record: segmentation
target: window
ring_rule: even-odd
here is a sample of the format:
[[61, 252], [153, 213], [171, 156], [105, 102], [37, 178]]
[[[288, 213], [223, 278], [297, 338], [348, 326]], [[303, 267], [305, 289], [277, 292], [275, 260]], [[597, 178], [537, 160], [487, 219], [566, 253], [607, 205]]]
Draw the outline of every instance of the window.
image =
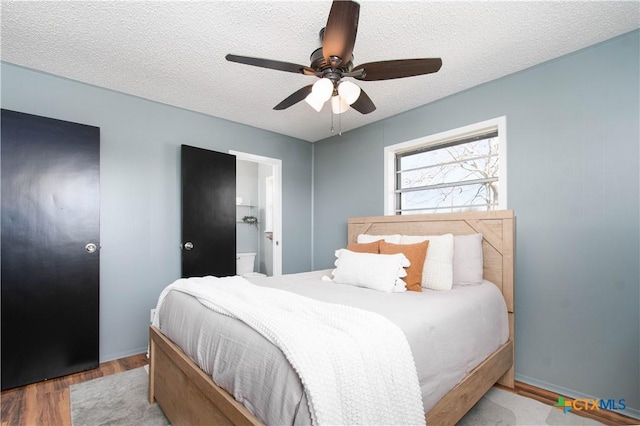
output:
[[506, 119], [502, 117], [496, 119], [385, 148], [385, 181], [387, 189], [385, 193], [385, 210], [387, 214], [410, 214], [452, 212], [467, 210], [493, 210], [506, 208]]

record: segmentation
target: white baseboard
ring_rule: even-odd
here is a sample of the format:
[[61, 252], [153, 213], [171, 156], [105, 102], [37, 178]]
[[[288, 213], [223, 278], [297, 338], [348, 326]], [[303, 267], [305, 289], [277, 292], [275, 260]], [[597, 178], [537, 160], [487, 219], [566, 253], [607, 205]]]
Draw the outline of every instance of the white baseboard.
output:
[[143, 347], [139, 348], [128, 351], [117, 353], [102, 355], [101, 354], [99, 362], [101, 363], [115, 360], [120, 359], [139, 354], [146, 353], [148, 348], [147, 345]]

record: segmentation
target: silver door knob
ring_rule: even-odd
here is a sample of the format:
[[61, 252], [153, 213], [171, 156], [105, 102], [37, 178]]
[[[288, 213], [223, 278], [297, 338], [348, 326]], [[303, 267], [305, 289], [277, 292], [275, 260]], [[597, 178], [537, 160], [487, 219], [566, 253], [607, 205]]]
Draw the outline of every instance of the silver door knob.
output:
[[193, 249], [193, 243], [189, 242], [186, 242], [184, 245], [184, 249], [189, 250]]
[[97, 245], [93, 243], [89, 243], [85, 245], [85, 250], [89, 253], [94, 253], [97, 249]]

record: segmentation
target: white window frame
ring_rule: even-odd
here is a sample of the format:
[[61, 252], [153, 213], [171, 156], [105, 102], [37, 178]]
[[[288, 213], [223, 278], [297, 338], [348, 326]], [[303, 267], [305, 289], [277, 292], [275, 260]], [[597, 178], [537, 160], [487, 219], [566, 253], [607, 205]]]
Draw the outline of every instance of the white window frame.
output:
[[396, 155], [426, 147], [433, 147], [445, 144], [452, 141], [467, 138], [497, 130], [499, 142], [498, 184], [499, 192], [498, 209], [502, 210], [507, 209], [507, 138], [506, 115], [496, 118], [416, 139], [384, 147], [384, 215], [396, 215], [396, 196], [395, 192], [396, 178]]

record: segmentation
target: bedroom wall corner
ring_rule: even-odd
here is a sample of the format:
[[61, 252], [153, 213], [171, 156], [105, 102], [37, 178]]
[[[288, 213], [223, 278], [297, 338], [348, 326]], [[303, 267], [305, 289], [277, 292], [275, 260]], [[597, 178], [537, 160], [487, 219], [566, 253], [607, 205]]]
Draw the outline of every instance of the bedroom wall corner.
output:
[[283, 247], [283, 273], [308, 271], [311, 266], [310, 230], [311, 214], [311, 146], [308, 142], [152, 101], [63, 78], [7, 63], [0, 62], [2, 108], [101, 127], [101, 229], [100, 358], [102, 362], [146, 351], [148, 339], [149, 310], [155, 306], [161, 290], [180, 276], [180, 144], [224, 152], [230, 149], [275, 158], [282, 159]]
[[313, 254], [316, 268], [331, 267], [333, 250], [344, 243], [345, 220], [350, 216], [383, 215], [383, 147], [502, 116], [507, 116], [509, 209], [514, 209], [517, 219], [515, 276], [516, 376], [563, 389], [578, 396], [625, 399], [630, 413], [640, 412], [640, 106], [640, 31], [635, 31], [464, 91], [432, 103], [315, 144], [314, 214], [317, 231]]
[[383, 184], [383, 178], [378, 172], [383, 163], [383, 126], [374, 123], [355, 132], [346, 132], [314, 144], [314, 269], [324, 269], [333, 267], [335, 249], [345, 247], [347, 242], [347, 219], [351, 216], [382, 215], [383, 195], [380, 190]]

